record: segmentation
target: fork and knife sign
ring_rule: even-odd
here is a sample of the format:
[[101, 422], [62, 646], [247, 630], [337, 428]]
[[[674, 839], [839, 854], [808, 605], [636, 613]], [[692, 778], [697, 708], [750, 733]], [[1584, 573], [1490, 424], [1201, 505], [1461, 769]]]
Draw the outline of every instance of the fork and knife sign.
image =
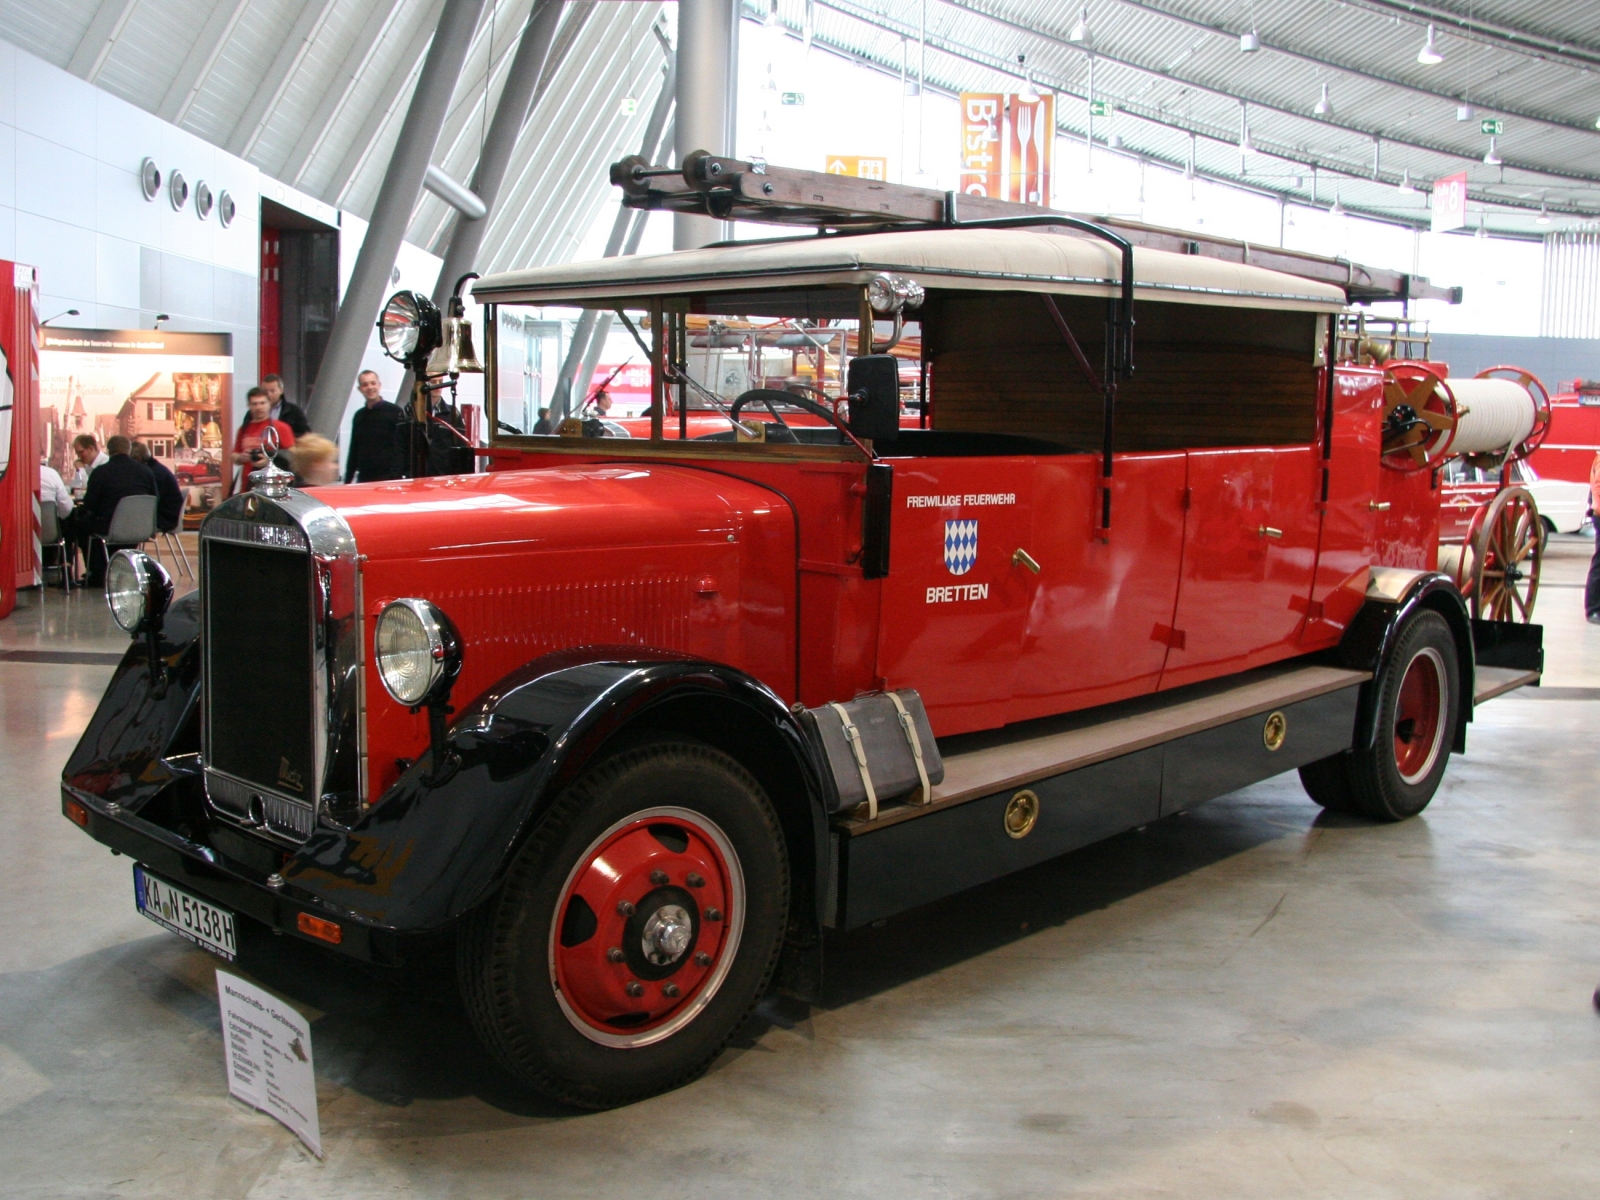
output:
[[1016, 140], [1012, 150], [1017, 157], [1011, 173], [1016, 182], [1015, 199], [1032, 204], [1044, 204], [1045, 178], [1047, 155], [1046, 139], [1052, 133], [1046, 113], [1047, 101], [1043, 98], [1031, 104], [1012, 97], [1012, 124]]

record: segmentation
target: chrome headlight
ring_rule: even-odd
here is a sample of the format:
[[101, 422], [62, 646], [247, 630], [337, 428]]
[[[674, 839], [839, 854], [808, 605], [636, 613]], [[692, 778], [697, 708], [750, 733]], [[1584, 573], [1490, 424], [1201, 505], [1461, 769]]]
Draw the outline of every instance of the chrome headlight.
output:
[[403, 597], [388, 604], [378, 618], [375, 633], [375, 648], [378, 673], [385, 688], [398, 703], [414, 708], [438, 700], [454, 681], [461, 664], [459, 637], [447, 617], [428, 600]]
[[118, 625], [130, 634], [137, 634], [163, 617], [172, 599], [173, 587], [170, 577], [162, 565], [138, 550], [122, 550], [115, 554], [108, 565], [105, 585], [107, 602]]

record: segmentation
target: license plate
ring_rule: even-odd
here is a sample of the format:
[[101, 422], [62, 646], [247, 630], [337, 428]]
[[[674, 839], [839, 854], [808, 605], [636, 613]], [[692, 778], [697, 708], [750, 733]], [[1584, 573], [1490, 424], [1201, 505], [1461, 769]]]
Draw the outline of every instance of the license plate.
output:
[[175, 887], [137, 864], [133, 867], [137, 908], [140, 913], [171, 931], [230, 961], [236, 957], [235, 927], [233, 914]]

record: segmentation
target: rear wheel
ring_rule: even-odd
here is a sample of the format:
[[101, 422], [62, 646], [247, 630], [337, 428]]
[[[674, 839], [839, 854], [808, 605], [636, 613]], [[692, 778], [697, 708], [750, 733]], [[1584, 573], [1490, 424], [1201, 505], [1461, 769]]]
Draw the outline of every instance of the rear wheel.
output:
[[775, 965], [788, 913], [788, 864], [778, 819], [758, 783], [732, 758], [704, 744], [673, 742], [642, 746], [601, 763], [566, 790], [539, 824], [498, 895], [471, 917], [459, 944], [459, 971], [468, 1012], [487, 1047], [520, 1080], [554, 1098], [584, 1107], [605, 1109], [686, 1084], [707, 1068], [764, 993]]
[[1430, 802], [1446, 769], [1460, 701], [1459, 670], [1454, 639], [1447, 622], [1437, 613], [1425, 609], [1408, 620], [1374, 682], [1377, 692], [1377, 730], [1372, 748], [1332, 756], [1299, 769], [1302, 782], [1311, 798], [1327, 809], [1390, 822], [1419, 814]]

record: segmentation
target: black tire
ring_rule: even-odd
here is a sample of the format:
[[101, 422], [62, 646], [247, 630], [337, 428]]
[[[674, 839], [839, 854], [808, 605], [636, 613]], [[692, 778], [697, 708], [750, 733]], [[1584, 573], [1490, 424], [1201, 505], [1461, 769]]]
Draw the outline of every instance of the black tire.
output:
[[[1371, 686], [1377, 688], [1377, 733], [1372, 748], [1341, 753], [1300, 768], [1300, 778], [1310, 798], [1328, 810], [1392, 822], [1415, 816], [1430, 803], [1446, 770], [1460, 711], [1461, 693], [1455, 639], [1446, 620], [1439, 613], [1423, 609], [1409, 619]], [[1412, 670], [1418, 673], [1404, 698], [1402, 691]], [[1430, 680], [1437, 691], [1437, 702], [1429, 706]]]
[[[625, 1104], [686, 1084], [709, 1067], [768, 988], [782, 945], [789, 900], [788, 860], [778, 817], [757, 781], [730, 756], [701, 743], [651, 742], [601, 762], [567, 788], [536, 827], [499, 892], [468, 919], [458, 943], [458, 971], [465, 1006], [485, 1046], [519, 1081], [562, 1102], [595, 1110]], [[663, 867], [643, 883], [615, 882], [616, 906], [596, 894], [597, 914], [580, 893], [587, 880], [612, 878], [589, 870], [605, 846], [616, 861], [629, 854], [649, 866], [658, 852], [646, 836], [666, 847]], [[641, 989], [632, 1004], [667, 1014], [628, 1025], [640, 1012], [602, 1013], [596, 991], [623, 986]], [[692, 940], [663, 949], [649, 941], [652, 914], [672, 913], [679, 929], [693, 928]], [[711, 862], [703, 874], [687, 870], [696, 861]], [[556, 979], [569, 980], [565, 996]]]

